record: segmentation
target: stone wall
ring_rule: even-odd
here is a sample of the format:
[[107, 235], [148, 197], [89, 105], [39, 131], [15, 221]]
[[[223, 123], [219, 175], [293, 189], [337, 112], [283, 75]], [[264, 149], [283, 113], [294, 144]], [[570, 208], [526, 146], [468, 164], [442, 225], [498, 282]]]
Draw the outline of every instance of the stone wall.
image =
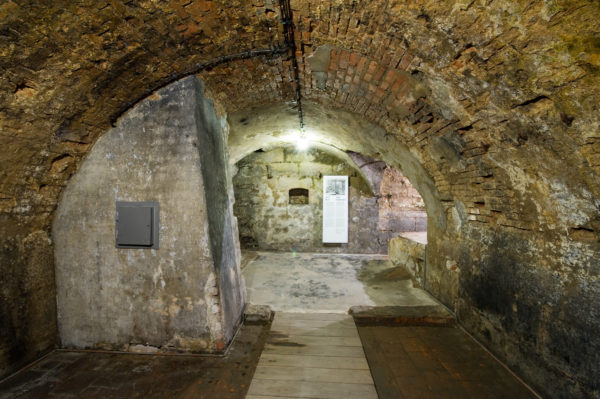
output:
[[428, 208], [428, 290], [458, 311], [464, 326], [547, 397], [598, 397], [598, 341], [589, 335], [600, 328], [594, 300], [600, 295], [599, 279], [600, 191], [600, 138], [598, 134], [600, 93], [598, 25], [600, 10], [596, 1], [437, 1], [291, 0], [297, 54], [286, 49], [278, 1], [268, 0], [257, 2], [221, 0], [159, 1], [7, 1], [0, 3], [0, 70], [0, 312], [0, 368], [5, 375], [56, 343], [53, 276], [51, 225], [59, 195], [96, 140], [132, 106], [161, 87], [191, 73], [200, 75], [212, 96], [237, 124], [272, 117], [274, 128], [249, 132], [236, 142], [250, 152], [284, 131], [282, 123], [288, 116], [298, 128], [297, 109], [293, 108], [296, 90], [290, 55], [297, 59], [306, 128], [333, 127], [316, 136], [325, 143], [372, 156], [402, 170], [418, 188]]
[[[98, 141], [63, 193], [53, 228], [55, 246], [58, 318], [61, 346], [73, 348], [99, 348], [125, 350], [158, 350], [214, 351], [223, 349], [240, 319], [244, 300], [239, 279], [239, 257], [234, 256], [237, 243], [230, 211], [223, 128], [212, 107], [212, 103], [204, 98], [200, 84], [192, 77], [161, 90], [129, 112]], [[115, 201], [158, 201], [160, 205], [160, 245], [158, 249], [115, 249]]]
[[415, 188], [405, 176], [398, 170], [386, 164], [381, 181], [378, 204], [379, 206], [379, 219], [377, 229], [382, 231], [399, 232], [427, 231], [427, 216], [423, 199]]
[[[234, 179], [234, 188], [236, 196], [235, 212], [238, 218], [242, 245], [247, 248], [263, 250], [368, 253], [385, 253], [390, 238], [403, 231], [413, 231], [417, 228], [426, 228], [426, 214], [422, 200], [410, 183], [401, 173], [380, 161], [366, 173], [343, 153], [337, 155], [314, 148], [306, 152], [298, 151], [290, 146], [252, 154], [236, 163], [238, 171]], [[322, 244], [322, 179], [324, 175], [350, 175], [349, 202], [349, 244]], [[289, 189], [302, 188], [309, 190], [307, 205], [291, 204], [288, 195]]]
[[[58, 340], [56, 317], [56, 294], [54, 281], [53, 252], [52, 242], [47, 231], [40, 226], [13, 226], [10, 218], [5, 214], [0, 216], [0, 376], [4, 376], [18, 369], [37, 357], [56, 347]], [[27, 232], [27, 227], [34, 227], [32, 232]]]
[[411, 183], [408, 178], [397, 169], [392, 167], [384, 162], [349, 150], [348, 155], [362, 171], [374, 192], [378, 195], [379, 218], [377, 229], [381, 231], [390, 231], [392, 236], [399, 232], [427, 231], [427, 215], [423, 199], [418, 191]]
[[[224, 118], [218, 118], [215, 113], [214, 104], [204, 96], [204, 87], [194, 78], [196, 93], [196, 110], [195, 115], [202, 174], [204, 183], [207, 213], [211, 247], [215, 270], [218, 280], [218, 286], [222, 309], [222, 319], [223, 337], [216, 341], [217, 349], [223, 349], [223, 344], [230, 342], [240, 321], [244, 310], [246, 291], [240, 270], [241, 258], [237, 221], [233, 213], [234, 195], [227, 148], [227, 140], [228, 126]], [[212, 327], [218, 329], [218, 324]]]
[[389, 260], [396, 266], [403, 266], [411, 273], [413, 284], [420, 287], [424, 286], [426, 274], [425, 268], [426, 252], [426, 247], [427, 243], [425, 234], [420, 233], [418, 238], [407, 234], [402, 234], [397, 237], [392, 238], [389, 243], [388, 252]]

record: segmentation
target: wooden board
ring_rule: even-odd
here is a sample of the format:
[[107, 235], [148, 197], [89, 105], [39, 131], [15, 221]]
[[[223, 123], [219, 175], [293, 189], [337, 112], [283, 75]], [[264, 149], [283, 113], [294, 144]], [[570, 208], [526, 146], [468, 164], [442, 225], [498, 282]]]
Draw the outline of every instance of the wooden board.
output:
[[377, 395], [358, 333], [351, 317], [337, 314], [296, 314], [276, 313], [269, 336], [248, 392], [248, 399], [265, 399], [281, 397], [291, 398], [376, 399]]
[[310, 367], [351, 369], [362, 370], [369, 370], [368, 363], [364, 357], [337, 357], [313, 355], [307, 356], [302, 355], [292, 356], [269, 353], [263, 353], [261, 357], [261, 364], [272, 366], [289, 367]]
[[271, 395], [276, 397], [297, 398], [339, 399], [378, 399], [375, 387], [371, 384], [357, 384], [335, 383], [279, 380], [253, 380], [247, 398], [252, 398], [252, 395]]
[[474, 341], [459, 329], [443, 327], [417, 327], [359, 326], [359, 330], [373, 378], [375, 382], [380, 399], [427, 398], [461, 399], [465, 398], [482, 399], [506, 398], [517, 399], [535, 399], [536, 395], [518, 380]]

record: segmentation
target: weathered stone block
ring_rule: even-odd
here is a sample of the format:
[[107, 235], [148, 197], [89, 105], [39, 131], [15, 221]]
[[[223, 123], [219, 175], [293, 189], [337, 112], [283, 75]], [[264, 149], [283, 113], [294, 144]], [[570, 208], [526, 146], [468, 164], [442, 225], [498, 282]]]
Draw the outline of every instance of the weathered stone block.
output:
[[273, 320], [274, 313], [270, 307], [266, 305], [260, 305], [248, 304], [244, 312], [244, 324], [257, 324], [261, 325], [268, 324]]
[[405, 266], [410, 272], [414, 281], [421, 285], [423, 284], [426, 244], [421, 243], [405, 237], [400, 236], [390, 239], [388, 250], [389, 259], [395, 266]]

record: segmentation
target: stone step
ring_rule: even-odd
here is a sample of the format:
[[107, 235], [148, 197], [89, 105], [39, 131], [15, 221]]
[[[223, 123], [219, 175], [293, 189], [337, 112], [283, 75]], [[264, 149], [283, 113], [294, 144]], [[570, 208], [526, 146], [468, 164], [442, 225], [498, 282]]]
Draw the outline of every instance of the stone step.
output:
[[260, 305], [248, 304], [245, 309], [244, 314], [244, 323], [247, 325], [266, 325], [272, 322], [274, 315], [274, 313], [268, 305]]
[[430, 305], [428, 306], [357, 306], [351, 307], [349, 312], [357, 325], [366, 326], [373, 325], [404, 326], [454, 326], [455, 322], [455, 316], [442, 305]]

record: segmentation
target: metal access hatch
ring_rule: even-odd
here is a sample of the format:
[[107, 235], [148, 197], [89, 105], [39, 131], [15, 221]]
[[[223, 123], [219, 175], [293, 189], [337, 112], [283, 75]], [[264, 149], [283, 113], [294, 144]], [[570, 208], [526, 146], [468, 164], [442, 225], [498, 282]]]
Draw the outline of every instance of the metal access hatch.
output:
[[118, 201], [116, 204], [116, 248], [152, 248], [157, 249], [159, 240], [159, 206], [158, 202], [122, 202]]

